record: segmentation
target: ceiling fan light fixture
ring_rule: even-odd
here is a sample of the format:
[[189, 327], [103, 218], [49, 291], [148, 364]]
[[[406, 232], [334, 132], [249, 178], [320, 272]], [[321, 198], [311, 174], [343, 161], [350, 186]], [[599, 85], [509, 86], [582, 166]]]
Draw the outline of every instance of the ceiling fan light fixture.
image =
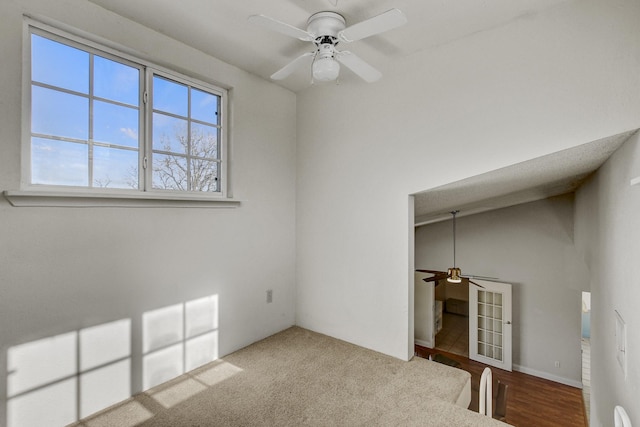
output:
[[333, 42], [331, 38], [327, 37], [326, 43], [320, 43], [318, 46], [316, 56], [312, 66], [312, 73], [314, 81], [329, 82], [337, 79], [340, 71], [340, 65], [335, 58], [335, 50]]
[[449, 277], [447, 279], [448, 282], [453, 283], [460, 283], [462, 282], [461, 273], [461, 269], [459, 268], [453, 267], [455, 268], [449, 268], [447, 273]]
[[327, 82], [336, 80], [339, 74], [340, 66], [338, 62], [331, 57], [322, 57], [317, 59], [313, 62], [312, 71], [314, 80], [318, 81]]

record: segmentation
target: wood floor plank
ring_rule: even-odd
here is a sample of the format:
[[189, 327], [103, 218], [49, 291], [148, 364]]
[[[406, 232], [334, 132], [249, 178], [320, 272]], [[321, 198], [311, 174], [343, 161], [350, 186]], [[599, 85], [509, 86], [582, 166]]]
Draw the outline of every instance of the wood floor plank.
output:
[[[542, 427], [587, 427], [582, 393], [580, 389], [519, 372], [510, 372], [491, 367], [494, 381], [498, 380], [508, 385], [506, 422], [517, 427], [527, 427], [531, 426]], [[477, 392], [482, 372], [487, 365], [473, 361], [465, 357], [416, 345], [415, 350], [417, 356], [426, 358], [430, 355], [441, 354], [460, 363], [458, 367], [471, 373], [472, 377], [472, 390], [475, 390], [470, 409], [478, 411]]]

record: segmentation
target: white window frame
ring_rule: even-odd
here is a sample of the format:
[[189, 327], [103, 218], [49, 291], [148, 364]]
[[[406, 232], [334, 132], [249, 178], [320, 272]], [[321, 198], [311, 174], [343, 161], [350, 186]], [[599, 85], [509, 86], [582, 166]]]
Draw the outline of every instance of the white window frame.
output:
[[[234, 207], [240, 202], [232, 197], [229, 173], [228, 138], [228, 101], [229, 93], [226, 89], [162, 67], [143, 59], [108, 46], [68, 32], [29, 18], [25, 16], [23, 30], [23, 92], [21, 158], [21, 180], [20, 189], [16, 191], [3, 191], [4, 195], [13, 206], [151, 206], [210, 207]], [[140, 108], [142, 112], [139, 131], [142, 135], [139, 145], [139, 189], [97, 188], [31, 184], [31, 33], [43, 35], [57, 41], [135, 66], [141, 70]], [[151, 159], [151, 95], [143, 93], [151, 87], [150, 82], [154, 74], [206, 91], [220, 97], [219, 118], [219, 167], [218, 192], [206, 192], [151, 189], [152, 170], [151, 162], [144, 168], [145, 158]]]

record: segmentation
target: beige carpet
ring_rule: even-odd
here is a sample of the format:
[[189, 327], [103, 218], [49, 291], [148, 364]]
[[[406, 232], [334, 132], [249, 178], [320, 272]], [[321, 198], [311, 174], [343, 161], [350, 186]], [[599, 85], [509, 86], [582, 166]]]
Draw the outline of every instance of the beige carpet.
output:
[[420, 358], [406, 362], [338, 340], [297, 327], [293, 327], [141, 394], [73, 425], [77, 427], [190, 426], [357, 426], [363, 425], [386, 426], [414, 425], [427, 426], [499, 426], [504, 424], [454, 405], [459, 393], [469, 377], [466, 372]]

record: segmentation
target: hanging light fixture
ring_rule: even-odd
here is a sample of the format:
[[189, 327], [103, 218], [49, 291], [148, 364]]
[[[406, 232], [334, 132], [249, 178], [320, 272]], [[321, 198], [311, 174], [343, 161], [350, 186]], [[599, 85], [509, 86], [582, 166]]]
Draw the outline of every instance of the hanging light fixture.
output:
[[441, 280], [446, 280], [450, 283], [459, 284], [463, 281], [483, 289], [485, 287], [470, 279], [480, 279], [493, 281], [497, 281], [497, 278], [493, 277], [470, 275], [468, 274], [463, 276], [460, 268], [456, 267], [456, 215], [460, 212], [457, 210], [449, 212], [454, 216], [452, 220], [453, 230], [453, 267], [447, 269], [447, 271], [419, 269], [415, 270], [418, 272], [431, 274], [431, 277], [421, 279], [426, 282], [436, 282], [436, 286]]
[[449, 277], [447, 279], [448, 282], [453, 283], [460, 283], [462, 282], [461, 273], [461, 269], [459, 268], [450, 268], [449, 267], [448, 272]]
[[330, 43], [323, 43], [318, 46], [315, 60], [312, 65], [312, 72], [314, 80], [324, 82], [333, 81], [337, 79], [341, 67], [334, 57], [335, 52], [334, 45]]
[[448, 274], [447, 281], [451, 283], [462, 283], [461, 273], [461, 269], [456, 267], [456, 216], [459, 211], [456, 210], [451, 212], [453, 219], [453, 267], [448, 269], [447, 276]]

